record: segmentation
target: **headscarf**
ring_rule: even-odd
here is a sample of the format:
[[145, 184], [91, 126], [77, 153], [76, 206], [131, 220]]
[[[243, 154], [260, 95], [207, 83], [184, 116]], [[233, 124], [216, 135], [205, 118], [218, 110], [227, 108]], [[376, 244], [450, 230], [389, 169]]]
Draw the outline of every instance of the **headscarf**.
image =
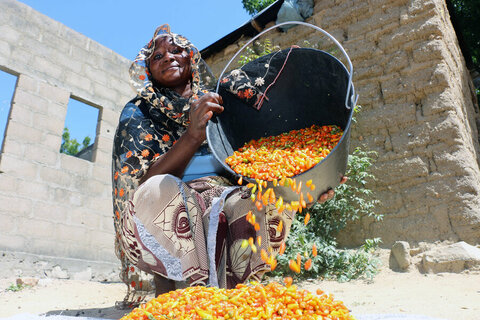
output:
[[[169, 25], [165, 24], [156, 29], [152, 38], [147, 45], [142, 48], [131, 65], [129, 70], [131, 86], [136, 90], [137, 94], [149, 102], [152, 108], [153, 113], [160, 111], [176, 122], [184, 126], [188, 125], [188, 115], [192, 102], [197, 99], [201, 89], [208, 89], [214, 84], [214, 78], [209, 69], [202, 59], [199, 51], [189, 40], [182, 36], [171, 32]], [[191, 87], [193, 94], [190, 98], [183, 98], [177, 93], [172, 90], [164, 88], [155, 88], [152, 82], [151, 75], [148, 68], [148, 61], [155, 49], [156, 40], [166, 36], [170, 36], [175, 44], [185, 49], [190, 57], [192, 72], [192, 78]]]

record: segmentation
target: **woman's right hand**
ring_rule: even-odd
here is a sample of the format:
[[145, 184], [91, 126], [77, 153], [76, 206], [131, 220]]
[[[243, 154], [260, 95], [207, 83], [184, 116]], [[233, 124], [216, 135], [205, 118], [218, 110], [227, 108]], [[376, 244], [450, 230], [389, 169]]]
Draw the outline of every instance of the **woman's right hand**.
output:
[[215, 113], [220, 113], [225, 109], [221, 105], [223, 102], [221, 96], [215, 93], [207, 93], [191, 104], [189, 119], [190, 123], [185, 133], [176, 142], [169, 151], [164, 154], [151, 165], [144, 176], [140, 179], [140, 183], [142, 183], [152, 176], [162, 174], [171, 174], [182, 178], [185, 169], [196, 151], [206, 138], [206, 127], [207, 123]]
[[189, 118], [190, 122], [186, 132], [191, 138], [200, 143], [206, 139], [206, 129], [207, 123], [212, 117], [214, 113], [217, 114], [222, 113], [224, 109], [222, 105], [223, 103], [222, 97], [216, 93], [210, 92], [204, 95], [197, 100], [191, 105]]

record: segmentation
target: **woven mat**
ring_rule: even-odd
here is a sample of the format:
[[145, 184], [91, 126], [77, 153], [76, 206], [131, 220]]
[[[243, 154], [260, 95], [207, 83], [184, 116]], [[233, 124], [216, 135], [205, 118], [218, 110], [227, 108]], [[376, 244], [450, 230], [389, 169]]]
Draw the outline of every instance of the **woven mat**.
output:
[[[444, 318], [434, 318], [421, 315], [403, 314], [367, 314], [365, 315], [357, 315], [355, 316], [357, 320], [449, 320]], [[20, 314], [6, 318], [0, 318], [0, 320], [75, 320], [104, 320], [109, 318], [78, 317], [67, 316], [57, 315], [53, 315], [49, 316], [29, 314]]]

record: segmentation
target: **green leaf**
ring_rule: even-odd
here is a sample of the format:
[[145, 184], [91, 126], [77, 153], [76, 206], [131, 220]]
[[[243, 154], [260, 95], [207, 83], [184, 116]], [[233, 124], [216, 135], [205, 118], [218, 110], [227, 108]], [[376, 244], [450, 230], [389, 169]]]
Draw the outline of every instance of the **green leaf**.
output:
[[253, 16], [254, 15], [261, 11], [276, 1], [274, 0], [242, 0], [243, 7], [249, 14]]
[[70, 136], [69, 129], [65, 126], [62, 136], [62, 141], [60, 149], [60, 152], [63, 153], [74, 156], [78, 154], [78, 153], [86, 148], [90, 145], [91, 138], [88, 136], [86, 136], [81, 144], [75, 139], [71, 139]]

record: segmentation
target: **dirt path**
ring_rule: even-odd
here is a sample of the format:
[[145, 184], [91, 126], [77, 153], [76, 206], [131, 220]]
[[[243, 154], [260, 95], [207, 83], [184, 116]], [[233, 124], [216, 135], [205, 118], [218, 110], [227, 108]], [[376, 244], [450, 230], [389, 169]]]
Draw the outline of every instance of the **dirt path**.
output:
[[414, 314], [453, 320], [480, 320], [480, 274], [454, 274], [450, 273], [423, 275], [417, 272], [401, 273], [396, 273], [389, 270], [383, 270], [372, 282], [366, 281], [354, 281], [346, 283], [341, 283], [329, 281], [325, 282], [306, 284], [302, 287], [311, 290], [319, 287], [323, 290], [334, 294], [336, 298], [342, 300], [349, 309], [355, 314]]

